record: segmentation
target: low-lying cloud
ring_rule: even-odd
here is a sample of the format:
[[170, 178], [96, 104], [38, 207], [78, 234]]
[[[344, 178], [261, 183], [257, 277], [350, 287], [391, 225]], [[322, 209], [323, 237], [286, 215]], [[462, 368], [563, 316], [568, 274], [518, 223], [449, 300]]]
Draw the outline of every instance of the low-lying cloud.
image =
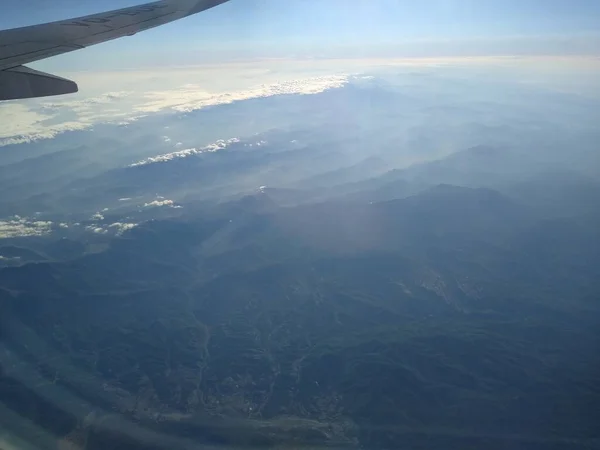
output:
[[174, 201], [173, 200], [165, 199], [157, 199], [157, 200], [143, 204], [145, 208], [167, 207], [176, 208], [180, 208], [180, 206], [176, 205]]
[[120, 236], [121, 235], [127, 231], [132, 229], [139, 225], [138, 224], [132, 223], [126, 223], [119, 222], [109, 225], [109, 229], [111, 229], [116, 232], [116, 234]]
[[17, 216], [15, 216], [7, 220], [0, 221], [0, 239], [37, 236], [43, 236], [51, 233], [52, 229], [53, 223], [49, 221], [35, 221]]
[[[96, 124], [105, 123], [126, 124], [152, 113], [165, 112], [188, 112], [214, 106], [223, 105], [246, 100], [281, 95], [310, 95], [341, 87], [349, 81], [349, 77], [345, 75], [331, 75], [304, 78], [260, 84], [255, 86], [221, 92], [208, 91], [199, 84], [186, 84], [182, 86], [163, 90], [117, 91], [79, 100], [34, 100], [26, 102], [11, 102], [0, 105], [0, 146], [23, 143], [52, 138], [64, 132], [89, 129]], [[171, 138], [165, 135], [164, 142], [170, 142]]]
[[137, 167], [155, 163], [162, 163], [174, 160], [204, 153], [211, 153], [228, 148], [232, 144], [241, 142], [237, 137], [225, 140], [219, 140], [207, 146], [199, 148], [192, 148], [147, 158], [130, 165], [130, 167]]

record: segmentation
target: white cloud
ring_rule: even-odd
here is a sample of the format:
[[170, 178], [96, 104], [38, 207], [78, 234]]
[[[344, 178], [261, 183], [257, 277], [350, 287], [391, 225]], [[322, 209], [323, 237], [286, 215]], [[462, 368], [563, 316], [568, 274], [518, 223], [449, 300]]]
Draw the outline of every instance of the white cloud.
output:
[[237, 91], [212, 94], [202, 90], [200, 86], [190, 85], [175, 90], [150, 92], [145, 95], [146, 101], [137, 107], [138, 112], [156, 112], [168, 109], [181, 112], [188, 112], [212, 106], [230, 104], [238, 101], [282, 95], [289, 95], [293, 94], [306, 95], [321, 93], [329, 89], [340, 88], [347, 84], [349, 80], [348, 75], [332, 75], [293, 80], [269, 84], [262, 84], [253, 88]]
[[96, 97], [93, 97], [81, 100], [69, 101], [50, 103], [45, 103], [46, 106], [50, 107], [54, 107], [69, 106], [74, 109], [87, 109], [89, 105], [100, 104], [106, 104], [111, 103], [116, 100], [124, 98], [132, 95], [132, 92], [120, 91], [122, 92], [112, 92], [106, 93]]
[[120, 202], [126, 202], [132, 200], [132, 198], [126, 197], [127, 198], [121, 198], [117, 200]]
[[25, 218], [18, 216], [11, 217], [11, 219], [0, 221], [0, 239], [33, 236], [43, 236], [49, 234], [52, 228], [52, 222], [46, 221], [31, 221]]
[[101, 227], [93, 226], [86, 226], [85, 229], [96, 234], [106, 234], [107, 232], [107, 230]]
[[180, 158], [185, 158], [194, 155], [219, 151], [224, 149], [235, 143], [239, 143], [241, 141], [235, 137], [227, 140], [219, 140], [214, 143], [202, 148], [192, 148], [152, 157], [142, 160], [130, 165], [132, 167], [142, 166], [154, 163], [161, 163]]
[[115, 229], [117, 235], [122, 235], [123, 233], [136, 227], [139, 224], [131, 223], [124, 223], [118, 222], [110, 225], [109, 224], [109, 228]]
[[69, 131], [75, 131], [87, 129], [99, 122], [113, 121], [117, 118], [129, 115], [126, 111], [107, 107], [112, 103], [128, 96], [130, 92], [111, 92], [95, 97], [72, 101], [58, 101], [50, 102], [43, 100], [31, 100], [26, 103], [12, 102], [0, 105], [0, 146], [31, 142], [36, 140], [52, 138], [59, 134]]
[[161, 207], [166, 206], [175, 208], [176, 206], [173, 200], [170, 200], [166, 199], [164, 200], [157, 200], [147, 203], [144, 204], [144, 207]]
[[[345, 75], [331, 75], [268, 83], [217, 92], [206, 91], [201, 85], [187, 84], [165, 90], [158, 90], [114, 92], [79, 100], [56, 101], [34, 100], [27, 102], [13, 102], [0, 105], [0, 146], [23, 143], [52, 138], [64, 132], [89, 129], [99, 123], [109, 123], [126, 125], [148, 114], [164, 111], [179, 112], [187, 112], [213, 106], [229, 104], [244, 100], [281, 95], [302, 95], [317, 94], [329, 89], [343, 87], [350, 79]], [[163, 141], [167, 143], [171, 142], [170, 136], [163, 136]], [[175, 146], [180, 147], [183, 143], [177, 142]]]
[[262, 140], [255, 143], [247, 143], [243, 145], [249, 147], [253, 147], [256, 145], [257, 147], [261, 147], [261, 146], [269, 144], [267, 142], [267, 141]]
[[82, 130], [91, 126], [93, 124], [80, 121], [65, 120], [48, 126], [45, 122], [53, 120], [56, 116], [52, 114], [30, 108], [23, 104], [12, 102], [4, 104], [0, 104], [0, 147], [8, 145], [27, 143], [43, 139], [50, 139], [64, 132]]
[[104, 220], [105, 217], [104, 216], [101, 212], [96, 212], [91, 218], [91, 220], [100, 221]]

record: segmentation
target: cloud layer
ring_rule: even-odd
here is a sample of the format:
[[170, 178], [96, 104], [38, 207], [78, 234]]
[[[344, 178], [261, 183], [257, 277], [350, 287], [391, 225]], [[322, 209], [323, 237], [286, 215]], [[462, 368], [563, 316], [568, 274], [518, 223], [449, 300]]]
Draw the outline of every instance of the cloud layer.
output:
[[[598, 92], [597, 73], [600, 63], [597, 57], [522, 57], [515, 56], [489, 57], [398, 57], [372, 54], [368, 56], [327, 59], [277, 58], [245, 63], [155, 68], [151, 70], [100, 72], [60, 73], [79, 82], [82, 91], [74, 96], [0, 103], [0, 146], [51, 138], [67, 131], [85, 130], [102, 123], [129, 123], [153, 113], [166, 112], [184, 112], [251, 99], [281, 95], [309, 95], [344, 86], [352, 78], [347, 74], [362, 74], [392, 67], [396, 68], [467, 67], [480, 66], [524, 81], [545, 79], [551, 84], [572, 92], [577, 91], [587, 95]], [[409, 45], [426, 45], [422, 42]]]
[[174, 204], [176, 203], [172, 200], [159, 198], [160, 199], [155, 200], [151, 202], [148, 202], [143, 205], [146, 208], [165, 207], [169, 207], [178, 209], [182, 207], [181, 206]]
[[209, 92], [198, 84], [188, 84], [165, 90], [148, 90], [111, 92], [79, 100], [51, 101], [37, 100], [25, 102], [11, 102], [0, 105], [0, 146], [23, 143], [52, 138], [64, 132], [89, 129], [96, 124], [103, 123], [125, 124], [152, 113], [165, 112], [188, 112], [214, 106], [223, 105], [246, 100], [281, 95], [309, 95], [344, 86], [350, 78], [345, 75], [330, 75], [291, 80], [259, 85], [247, 88], [222, 92]]
[[136, 167], [156, 163], [161, 163], [204, 153], [210, 153], [225, 149], [232, 144], [241, 142], [236, 138], [225, 140], [219, 140], [212, 144], [201, 148], [192, 148], [147, 158], [130, 165], [130, 167]]
[[36, 236], [43, 236], [49, 234], [52, 230], [53, 223], [48, 221], [32, 221], [28, 219], [17, 216], [11, 217], [11, 219], [0, 221], [0, 239]]

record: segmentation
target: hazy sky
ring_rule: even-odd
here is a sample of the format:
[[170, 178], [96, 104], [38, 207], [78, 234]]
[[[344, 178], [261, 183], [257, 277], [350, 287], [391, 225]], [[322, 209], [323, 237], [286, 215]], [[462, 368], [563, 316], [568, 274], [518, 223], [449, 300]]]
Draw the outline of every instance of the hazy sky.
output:
[[[144, 66], [155, 64], [159, 61], [169, 64], [197, 63], [207, 60], [292, 56], [437, 56], [539, 54], [549, 55], [598, 54], [600, 30], [600, 0], [423, 0], [419, 2], [408, 0], [232, 0], [228, 3], [213, 10], [149, 32], [43, 63], [44, 67], [67, 67], [77, 70], [104, 65], [109, 68]], [[143, 3], [139, 0], [107, 0], [96, 2], [73, 0], [21, 0], [2, 10], [0, 28], [8, 28], [61, 19]]]

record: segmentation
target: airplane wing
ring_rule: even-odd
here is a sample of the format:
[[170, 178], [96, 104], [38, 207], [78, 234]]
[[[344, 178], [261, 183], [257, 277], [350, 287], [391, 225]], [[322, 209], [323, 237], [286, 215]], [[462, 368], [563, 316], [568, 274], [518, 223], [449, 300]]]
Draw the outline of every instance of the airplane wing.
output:
[[78, 88], [74, 82], [26, 67], [25, 64], [83, 48], [117, 38], [130, 35], [192, 15], [224, 3], [229, 0], [161, 0], [155, 2], [93, 15], [67, 20], [7, 30], [0, 30], [0, 100], [39, 97], [77, 92]]

